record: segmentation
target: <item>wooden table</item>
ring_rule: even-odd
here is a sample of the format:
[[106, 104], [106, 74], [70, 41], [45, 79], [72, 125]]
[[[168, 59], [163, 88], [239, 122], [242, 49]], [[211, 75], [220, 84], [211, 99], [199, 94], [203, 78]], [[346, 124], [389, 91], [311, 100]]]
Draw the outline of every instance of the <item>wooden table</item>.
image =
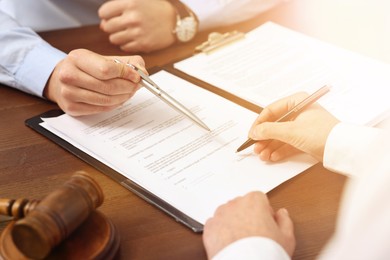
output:
[[[83, 170], [89, 173], [100, 183], [105, 195], [105, 201], [99, 210], [109, 217], [118, 229], [121, 237], [121, 247], [117, 259], [206, 259], [200, 234], [196, 234], [159, 210], [138, 197], [111, 179], [24, 125], [24, 120], [48, 110], [56, 107], [56, 105], [39, 98], [0, 85], [0, 197], [17, 198], [22, 197], [39, 199], [61, 185], [77, 170]], [[390, 56], [386, 48], [390, 46], [389, 33], [389, 22], [385, 12], [390, 6], [386, 1], [374, 0], [367, 4], [363, 1], [354, 1], [354, 5], [346, 3], [351, 1], [323, 0], [296, 0], [284, 3], [276, 8], [250, 21], [218, 30], [222, 32], [238, 28], [243, 31], [247, 31], [269, 20], [375, 58], [390, 62]], [[313, 259], [319, 252], [333, 231], [341, 193], [345, 181], [345, 177], [328, 171], [318, 164], [268, 193], [275, 208], [286, 207], [295, 222], [297, 246], [293, 259]], [[117, 55], [125, 55], [117, 47], [110, 45], [105, 34], [100, 31], [97, 26], [41, 33], [42, 37], [56, 47], [66, 52], [78, 48], [86, 48], [102, 54]], [[206, 39], [208, 31], [198, 35], [194, 42], [173, 46], [167, 49], [143, 55], [148, 68], [159, 66], [184, 58], [192, 54], [194, 47]], [[0, 232], [6, 226], [7, 221], [3, 219], [0, 223]]]

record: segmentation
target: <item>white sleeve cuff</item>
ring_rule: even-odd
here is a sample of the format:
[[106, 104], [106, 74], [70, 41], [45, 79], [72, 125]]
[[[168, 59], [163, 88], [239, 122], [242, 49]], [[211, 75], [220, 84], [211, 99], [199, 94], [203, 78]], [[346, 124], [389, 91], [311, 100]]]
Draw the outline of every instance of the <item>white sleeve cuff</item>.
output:
[[373, 143], [377, 142], [378, 134], [382, 130], [371, 127], [358, 126], [345, 123], [339, 123], [334, 127], [329, 135], [325, 146], [323, 164], [326, 168], [336, 172], [351, 175], [360, 172], [362, 165], [364, 165], [367, 153], [367, 149], [373, 145]]
[[273, 240], [265, 237], [247, 237], [234, 242], [223, 249], [216, 255], [214, 256], [212, 260], [233, 260], [242, 259], [249, 260], [253, 259], [282, 260], [289, 260], [290, 258], [285, 250], [277, 243]]

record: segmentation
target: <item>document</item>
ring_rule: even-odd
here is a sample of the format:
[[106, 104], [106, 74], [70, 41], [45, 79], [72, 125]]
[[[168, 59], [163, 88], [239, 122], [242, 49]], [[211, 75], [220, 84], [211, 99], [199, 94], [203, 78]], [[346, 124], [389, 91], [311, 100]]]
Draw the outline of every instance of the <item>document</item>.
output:
[[186, 106], [208, 125], [211, 131], [201, 128], [153, 95], [145, 89], [140, 89], [133, 98], [116, 110], [92, 116], [72, 117], [66, 114], [52, 118], [45, 118], [42, 126], [112, 168], [198, 222], [204, 224], [207, 219], [212, 216], [218, 206], [237, 196], [256, 190], [267, 192], [316, 163], [314, 159], [306, 155], [300, 155], [279, 163], [267, 163], [262, 161], [249, 149], [242, 153], [235, 153], [238, 146], [246, 140], [248, 131], [257, 114], [215, 94], [203, 89], [165, 71], [161, 71], [151, 76], [152, 80], [164, 87], [167, 92]]
[[389, 115], [390, 104], [388, 90], [390, 86], [390, 65], [373, 60], [304, 35], [271, 22], [268, 22], [246, 34], [244, 39], [223, 47], [209, 54], [201, 53], [174, 64], [175, 68], [185, 73], [263, 107], [282, 97], [301, 91], [312, 93], [324, 85], [332, 85], [332, 91], [324, 97], [319, 102], [339, 119], [343, 121], [358, 124], [373, 125], [379, 122]]

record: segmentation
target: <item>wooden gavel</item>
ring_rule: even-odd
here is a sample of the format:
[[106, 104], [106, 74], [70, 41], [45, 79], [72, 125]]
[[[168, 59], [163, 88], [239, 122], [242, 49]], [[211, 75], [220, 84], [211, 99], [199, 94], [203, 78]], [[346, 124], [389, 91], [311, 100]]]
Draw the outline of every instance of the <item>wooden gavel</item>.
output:
[[103, 200], [103, 193], [99, 185], [90, 176], [83, 172], [77, 172], [63, 186], [49, 194], [42, 201], [22, 199], [15, 200], [9, 199], [0, 199], [0, 214], [13, 217], [16, 221], [11, 233], [13, 241], [18, 249], [26, 256], [35, 259], [41, 259], [46, 257], [54, 247], [60, 243], [66, 238], [82, 223], [86, 220], [90, 213], [102, 204]]

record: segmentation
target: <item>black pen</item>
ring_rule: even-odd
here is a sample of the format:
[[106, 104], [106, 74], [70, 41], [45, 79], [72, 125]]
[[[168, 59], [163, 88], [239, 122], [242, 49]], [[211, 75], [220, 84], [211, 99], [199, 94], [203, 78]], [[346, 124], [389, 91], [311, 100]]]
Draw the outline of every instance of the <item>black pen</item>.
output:
[[[274, 122], [280, 122], [287, 121], [294, 117], [295, 117], [306, 108], [317, 101], [317, 100], [330, 91], [330, 86], [326, 85], [321, 88], [306, 98], [295, 106], [284, 115]], [[239, 152], [249, 147], [258, 141], [250, 138], [248, 138], [248, 140], [241, 145], [237, 150], [236, 152]]]

